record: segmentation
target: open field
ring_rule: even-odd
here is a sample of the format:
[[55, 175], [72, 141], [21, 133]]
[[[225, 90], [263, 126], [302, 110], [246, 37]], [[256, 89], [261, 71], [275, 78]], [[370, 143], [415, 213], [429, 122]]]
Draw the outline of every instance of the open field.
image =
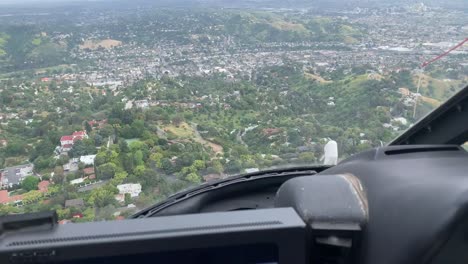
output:
[[171, 125], [173, 124], [164, 127], [163, 130], [167, 133], [171, 133], [177, 137], [180, 138], [193, 138], [194, 136], [194, 131], [192, 127], [186, 123], [184, 122], [182, 122], [179, 126]]
[[[461, 89], [463, 82], [459, 80], [443, 79], [437, 79], [425, 74], [422, 74], [421, 79], [420, 89], [420, 93], [424, 95], [429, 95], [434, 98], [447, 99], [452, 95], [453, 95], [455, 91]], [[419, 79], [419, 75], [415, 74], [413, 78], [414, 85], [417, 86]], [[433, 91], [429, 91], [431, 86], [434, 88]]]
[[82, 49], [88, 49], [95, 50], [101, 47], [107, 49], [109, 49], [122, 45], [122, 42], [117, 40], [109, 39], [105, 39], [100, 41], [94, 40], [87, 40], [81, 45], [79, 45], [79, 48]]
[[332, 83], [332, 81], [327, 80], [326, 81], [323, 77], [309, 73], [305, 72], [304, 75], [307, 79], [311, 80], [315, 80], [321, 83]]
[[128, 139], [124, 140], [128, 143], [126, 144], [130, 144], [134, 142], [138, 142], [141, 140], [138, 138], [134, 138], [130, 139]]

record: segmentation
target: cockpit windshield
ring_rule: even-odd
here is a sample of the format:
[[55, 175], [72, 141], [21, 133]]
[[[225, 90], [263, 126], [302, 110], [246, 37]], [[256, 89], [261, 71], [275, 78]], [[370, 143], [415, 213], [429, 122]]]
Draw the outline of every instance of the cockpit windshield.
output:
[[275, 167], [303, 165], [331, 165], [360, 151], [385, 145], [468, 83], [468, 18], [465, 0], [433, 1], [295, 1], [197, 1], [108, 1], [0, 0], [0, 215], [56, 210], [61, 223], [122, 219], [185, 188], [242, 173], [250, 173]]

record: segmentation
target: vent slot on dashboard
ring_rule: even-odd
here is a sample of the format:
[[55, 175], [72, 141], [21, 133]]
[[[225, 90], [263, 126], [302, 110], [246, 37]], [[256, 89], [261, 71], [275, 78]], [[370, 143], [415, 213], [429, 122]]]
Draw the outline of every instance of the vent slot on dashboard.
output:
[[461, 150], [458, 147], [454, 146], [448, 146], [434, 147], [436, 146], [431, 147], [427, 147], [421, 146], [422, 147], [415, 146], [413, 147], [407, 147], [399, 149], [387, 150], [384, 153], [387, 155], [396, 155], [414, 153], [430, 152], [451, 151], [457, 151]]
[[283, 223], [279, 221], [263, 221], [261, 222], [241, 223], [237, 224], [219, 225], [205, 226], [182, 228], [139, 232], [123, 233], [92, 235], [87, 236], [67, 237], [36, 240], [17, 241], [9, 243], [6, 247], [24, 246], [31, 245], [44, 244], [77, 241], [102, 239], [117, 238], [137, 236], [148, 235], [160, 235], [169, 233], [188, 232], [192, 231], [211, 230], [219, 230], [235, 228], [245, 228], [263, 226], [281, 225]]

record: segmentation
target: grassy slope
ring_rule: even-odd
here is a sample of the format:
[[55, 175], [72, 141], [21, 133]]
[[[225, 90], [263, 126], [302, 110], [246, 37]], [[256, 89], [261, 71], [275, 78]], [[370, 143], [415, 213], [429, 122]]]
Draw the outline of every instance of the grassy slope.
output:
[[[423, 73], [421, 81], [420, 93], [425, 96], [430, 97], [436, 100], [440, 101], [444, 101], [454, 94], [454, 91], [451, 90], [452, 85], [457, 90], [461, 88], [462, 84], [462, 81], [458, 80], [445, 81], [441, 79], [437, 79]], [[413, 75], [413, 81], [416, 87], [417, 86], [418, 80], [418, 75]], [[430, 83], [434, 87], [431, 92], [430, 87]]]
[[305, 72], [304, 75], [307, 79], [314, 80], [315, 80], [321, 83], [331, 83], [334, 81], [326, 80], [322, 77], [318, 75], [316, 75], [309, 73]]
[[164, 127], [163, 130], [170, 133], [174, 134], [176, 137], [181, 138], [193, 138], [194, 136], [194, 132], [191, 126], [184, 122], [179, 125], [180, 126], [169, 125]]
[[0, 57], [6, 55], [6, 50], [5, 52], [4, 48], [9, 38], [9, 36], [7, 34], [3, 33], [0, 32]]

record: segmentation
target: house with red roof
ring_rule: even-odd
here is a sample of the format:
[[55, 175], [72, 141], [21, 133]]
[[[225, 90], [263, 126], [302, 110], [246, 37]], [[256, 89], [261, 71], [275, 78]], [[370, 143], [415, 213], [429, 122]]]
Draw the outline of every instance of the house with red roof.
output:
[[9, 199], [8, 191], [6, 190], [0, 190], [0, 204], [4, 204], [8, 203]]
[[48, 186], [50, 185], [50, 181], [42, 181], [38, 183], [38, 190], [43, 193], [47, 192], [48, 190]]
[[62, 149], [62, 151], [69, 151], [72, 147], [75, 142], [79, 140], [84, 140], [82, 139], [88, 138], [88, 136], [85, 130], [81, 131], [76, 131], [71, 135], [65, 135], [61, 137], [60, 141]]
[[107, 125], [107, 119], [105, 119], [103, 120], [98, 121], [96, 120], [87, 121], [89, 125], [90, 125], [92, 129], [98, 128], [99, 129], [103, 128], [106, 123]]
[[20, 202], [23, 200], [23, 196], [21, 195], [17, 195], [9, 196], [9, 194], [7, 190], [0, 190], [0, 204], [7, 204]]
[[262, 130], [263, 135], [267, 136], [271, 136], [282, 132], [282, 129], [280, 128], [266, 128]]
[[81, 131], [77, 131], [73, 132], [72, 137], [73, 142], [75, 142], [77, 140], [81, 140], [85, 138], [87, 138], [87, 134], [85, 130]]
[[94, 167], [89, 167], [91, 168], [84, 168], [83, 171], [85, 176], [90, 175], [95, 173]]
[[9, 199], [9, 203], [13, 203], [14, 204], [20, 202], [22, 202], [23, 199], [23, 195], [12, 195], [14, 196], [10, 196]]
[[69, 135], [64, 135], [66, 136], [62, 136], [60, 140], [62, 147], [65, 145], [72, 145], [73, 143], [73, 137]]

